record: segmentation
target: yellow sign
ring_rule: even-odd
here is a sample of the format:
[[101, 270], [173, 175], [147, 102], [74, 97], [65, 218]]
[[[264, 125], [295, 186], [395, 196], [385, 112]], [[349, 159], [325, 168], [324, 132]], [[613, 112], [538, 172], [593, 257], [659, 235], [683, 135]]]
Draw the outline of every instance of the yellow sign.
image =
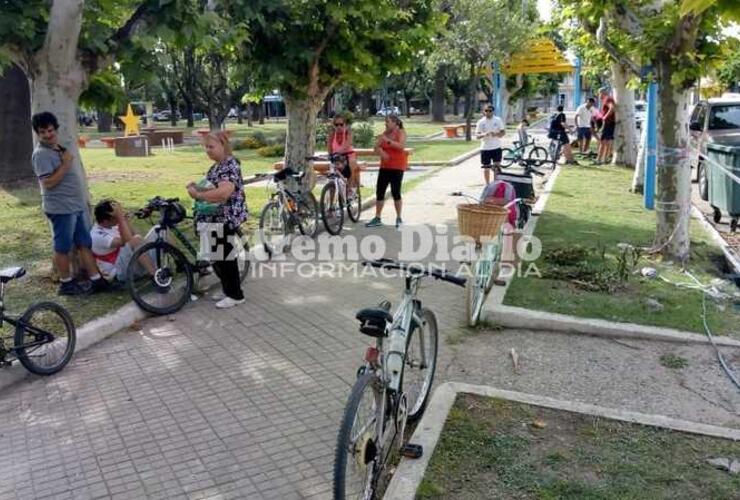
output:
[[127, 110], [127, 114], [124, 116], [119, 116], [120, 120], [124, 123], [125, 127], [124, 136], [133, 135], [139, 135], [139, 117], [134, 114], [131, 106], [129, 103]]
[[520, 53], [513, 55], [509, 61], [502, 68], [503, 73], [508, 75], [523, 74], [550, 73], [562, 73], [574, 71], [574, 67], [564, 56], [551, 39], [538, 39], [530, 42], [524, 50]]

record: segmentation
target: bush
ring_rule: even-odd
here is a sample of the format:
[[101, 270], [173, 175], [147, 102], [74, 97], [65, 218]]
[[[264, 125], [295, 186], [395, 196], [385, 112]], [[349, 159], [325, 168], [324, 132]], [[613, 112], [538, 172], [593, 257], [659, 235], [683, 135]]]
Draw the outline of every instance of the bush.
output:
[[333, 129], [333, 124], [329, 121], [324, 121], [318, 123], [316, 131], [316, 142], [317, 148], [322, 149], [327, 142], [329, 135]]
[[267, 140], [265, 136], [262, 132], [256, 131], [249, 135], [235, 146], [234, 150], [253, 149], [258, 149], [268, 145]]
[[270, 145], [285, 145], [287, 136], [287, 132], [283, 130], [282, 130], [278, 132], [276, 136], [270, 139], [267, 144]]
[[368, 148], [374, 146], [375, 133], [373, 125], [371, 122], [357, 122], [352, 125], [353, 146], [355, 147]]
[[285, 153], [285, 144], [274, 144], [266, 146], [257, 149], [257, 154], [263, 157], [283, 157]]

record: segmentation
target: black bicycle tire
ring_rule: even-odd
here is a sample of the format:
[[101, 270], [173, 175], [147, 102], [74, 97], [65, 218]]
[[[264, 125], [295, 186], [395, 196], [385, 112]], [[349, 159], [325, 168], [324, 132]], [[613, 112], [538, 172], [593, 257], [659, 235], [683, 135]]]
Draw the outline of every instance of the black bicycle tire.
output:
[[236, 236], [238, 236], [240, 242], [244, 245], [244, 249], [246, 254], [245, 266], [240, 270], [239, 275], [239, 282], [243, 283], [249, 273], [250, 268], [251, 264], [250, 255], [250, 248], [248, 240], [244, 236], [244, 231], [242, 231], [241, 227], [237, 227], [236, 232]]
[[[351, 431], [358, 408], [365, 390], [369, 387], [373, 391], [372, 383], [373, 379], [377, 377], [372, 371], [368, 371], [359, 377], [353, 386], [346, 404], [336, 443], [333, 476], [333, 498], [336, 500], [345, 500], [346, 496], [346, 470], [348, 454], [347, 448], [351, 438]], [[370, 480], [377, 483], [377, 478], [371, 478]]]
[[[262, 243], [264, 249], [270, 256], [276, 253], [276, 250], [283, 250], [281, 249], [273, 249], [264, 239], [263, 228], [264, 230], [264, 220], [267, 212], [269, 208], [273, 206], [279, 209], [279, 205], [277, 201], [273, 200], [265, 204], [260, 214], [259, 227], [260, 239]], [[282, 217], [283, 229], [283, 236], [287, 238], [287, 222], [284, 216]]]
[[[194, 278], [192, 268], [190, 263], [185, 256], [179, 249], [167, 242], [163, 241], [157, 241], [144, 244], [134, 251], [131, 257], [127, 271], [126, 281], [128, 290], [135, 303], [141, 308], [146, 311], [156, 315], [165, 315], [174, 313], [183, 307], [190, 299], [194, 285]], [[159, 307], [153, 306], [142, 299], [135, 291], [134, 285], [136, 277], [136, 264], [140, 256], [159, 247], [166, 253], [171, 253], [183, 268], [186, 276], [187, 285], [185, 291], [179, 299], [172, 305], [165, 307]]]
[[[412, 423], [417, 421], [423, 414], [428, 403], [431, 390], [436, 372], [437, 359], [438, 355], [438, 325], [435, 314], [429, 308], [423, 308], [421, 311], [422, 320], [427, 320], [433, 326], [434, 334], [434, 359], [431, 369], [431, 373], [428, 386], [422, 400], [422, 404], [416, 412], [412, 413], [411, 412], [415, 404], [408, 400], [408, 411], [407, 420]], [[408, 355], [409, 346], [414, 336], [415, 330], [411, 330], [407, 338], [406, 351]], [[406, 361], [405, 359], [401, 376], [400, 386], [403, 391], [404, 383], [404, 376], [406, 369]], [[420, 329], [417, 325], [416, 329]]]
[[[28, 307], [18, 321], [14, 335], [15, 351], [17, 358], [28, 371], [34, 374], [47, 376], [55, 374], [64, 368], [71, 359], [74, 353], [76, 342], [76, 330], [73, 319], [67, 310], [59, 304], [53, 302], [45, 301], [36, 303]], [[25, 330], [24, 325], [32, 315], [40, 309], [45, 309], [50, 310], [59, 315], [63, 321], [69, 339], [66, 350], [59, 363], [52, 367], [46, 368], [35, 365], [27, 355], [26, 351], [21, 347], [24, 343], [23, 336]]]
[[298, 201], [299, 211], [301, 203], [307, 206], [313, 215], [314, 223], [314, 231], [309, 235], [304, 226], [302, 219], [299, 219], [299, 230], [302, 235], [307, 236], [311, 238], [315, 238], [319, 229], [319, 221], [318, 204], [312, 192], [308, 192]]
[[[502, 148], [501, 166], [504, 168], [510, 167], [516, 160], [516, 156], [511, 148]], [[507, 157], [509, 160], [507, 163]], [[507, 155], [508, 152], [508, 157]]]
[[337, 229], [331, 228], [327, 220], [326, 213], [325, 196], [330, 190], [334, 190], [337, 201], [341, 205], [339, 198], [339, 193], [334, 183], [330, 181], [322, 189], [320, 197], [320, 204], [321, 216], [324, 226], [329, 234], [334, 235], [339, 235], [342, 231], [344, 220], [344, 208], [337, 211], [339, 221]]
[[347, 213], [350, 220], [354, 223], [359, 222], [363, 209], [362, 204], [361, 189], [358, 187], [356, 191], [357, 199], [357, 203], [358, 207], [356, 217], [352, 213], [349, 201], [347, 204]]
[[[528, 155], [528, 160], [534, 160], [537, 162], [534, 166], [539, 166], [546, 162], [549, 157], [548, 151], [543, 147], [539, 146], [535, 146], [535, 147], [531, 149]], [[542, 152], [542, 157], [533, 158], [535, 151]]]

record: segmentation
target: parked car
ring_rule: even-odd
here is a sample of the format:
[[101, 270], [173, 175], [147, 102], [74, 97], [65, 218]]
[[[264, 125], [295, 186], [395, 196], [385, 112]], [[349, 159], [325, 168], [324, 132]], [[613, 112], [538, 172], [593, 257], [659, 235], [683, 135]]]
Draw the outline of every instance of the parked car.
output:
[[[153, 114], [153, 120], [157, 122], [166, 122], [171, 120], [171, 111], [169, 110], [162, 110], [164, 111], [157, 112]], [[178, 120], [179, 119], [180, 119], [179, 113], [178, 112], [176, 116]]]
[[740, 98], [717, 98], [698, 102], [692, 113], [689, 121], [690, 137], [689, 145], [690, 163], [692, 168], [696, 168], [696, 179], [699, 183], [699, 189], [701, 197], [706, 200], [708, 196], [708, 189], [706, 173], [703, 164], [706, 156], [706, 146], [710, 143], [716, 143], [737, 142], [740, 138]]
[[376, 116], [400, 115], [400, 111], [398, 107], [394, 106], [388, 106], [380, 109], [376, 114]]

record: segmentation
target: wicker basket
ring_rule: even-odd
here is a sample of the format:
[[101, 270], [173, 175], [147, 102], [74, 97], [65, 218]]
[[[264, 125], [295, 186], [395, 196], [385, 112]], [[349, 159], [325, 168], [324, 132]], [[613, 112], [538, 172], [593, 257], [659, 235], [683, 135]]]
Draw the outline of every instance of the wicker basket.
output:
[[478, 204], [460, 204], [457, 208], [459, 233], [464, 236], [469, 236], [479, 243], [482, 237], [495, 237], [498, 233], [501, 227], [508, 217], [508, 210], [502, 207], [488, 204], [484, 205]]

